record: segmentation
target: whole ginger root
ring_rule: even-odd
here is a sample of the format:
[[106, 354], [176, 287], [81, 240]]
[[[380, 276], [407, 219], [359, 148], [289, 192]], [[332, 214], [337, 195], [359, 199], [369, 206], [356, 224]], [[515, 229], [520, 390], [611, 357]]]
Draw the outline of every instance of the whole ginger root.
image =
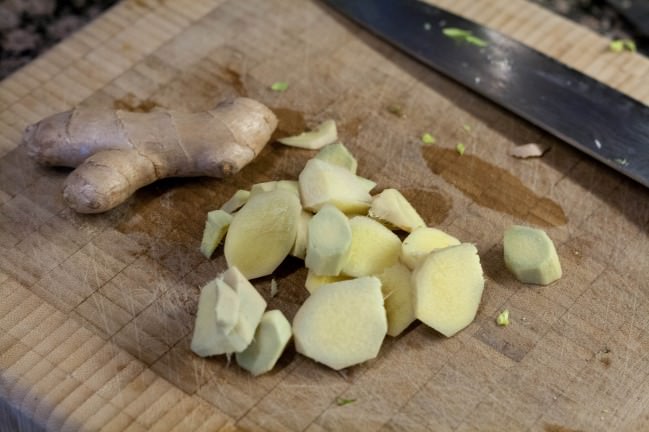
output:
[[23, 140], [29, 155], [42, 165], [76, 167], [65, 181], [63, 192], [64, 200], [79, 213], [100, 213], [116, 207], [140, 188], [164, 177], [204, 176], [223, 177], [236, 173], [258, 155], [269, 140], [277, 125], [277, 119], [271, 110], [257, 101], [247, 98], [239, 98], [219, 104], [214, 110], [195, 113], [172, 111], [156, 111], [144, 113], [82, 107], [50, 116], [26, 128]]

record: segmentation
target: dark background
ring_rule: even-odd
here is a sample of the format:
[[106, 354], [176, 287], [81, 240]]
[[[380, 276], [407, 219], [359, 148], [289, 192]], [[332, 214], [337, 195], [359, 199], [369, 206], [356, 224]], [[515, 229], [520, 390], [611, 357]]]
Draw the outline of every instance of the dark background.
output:
[[[90, 21], [116, 2], [116, 0], [0, 0], [0, 79], [7, 76], [53, 45]], [[620, 5], [625, 8], [631, 0], [606, 1], [602, 0], [533, 0], [537, 3], [611, 38], [635, 38], [640, 51], [649, 54], [649, 44], [638, 36], [635, 27], [618, 13]], [[636, 0], [636, 3], [646, 2], [649, 11], [649, 0]]]

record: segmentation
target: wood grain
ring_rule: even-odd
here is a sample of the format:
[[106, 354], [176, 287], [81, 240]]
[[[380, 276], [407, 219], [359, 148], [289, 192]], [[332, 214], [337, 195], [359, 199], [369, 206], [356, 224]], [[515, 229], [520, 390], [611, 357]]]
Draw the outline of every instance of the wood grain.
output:
[[[28, 430], [186, 431], [193, 430], [434, 430], [438, 431], [512, 430], [643, 430], [649, 428], [648, 320], [649, 193], [643, 188], [375, 39], [316, 2], [205, 0], [125, 0], [55, 48], [0, 83], [0, 419], [0, 428]], [[288, 349], [272, 372], [255, 379], [224, 358], [200, 359], [188, 350], [199, 288], [226, 267], [220, 248], [210, 261], [197, 252], [206, 212], [219, 206], [236, 190], [260, 181], [297, 177], [310, 152], [271, 145], [248, 167], [231, 179], [166, 180], [145, 188], [119, 208], [99, 216], [78, 215], [65, 206], [59, 192], [67, 171], [41, 168], [28, 159], [20, 142], [25, 125], [80, 103], [134, 110], [166, 108], [202, 110], [235, 95], [249, 95], [272, 107], [280, 118], [279, 134], [295, 133], [328, 117], [337, 119], [341, 138], [358, 157], [360, 174], [405, 192], [428, 223], [478, 247], [488, 281], [476, 321], [449, 340], [422, 325], [414, 325], [398, 338], [387, 338], [378, 359], [341, 372], [330, 371]], [[523, 0], [433, 1], [449, 9], [500, 30], [648, 104], [649, 59], [636, 54], [608, 52], [608, 40]], [[512, 222], [543, 226], [557, 244], [565, 277], [548, 287], [521, 286], [503, 267], [502, 232]], [[307, 294], [303, 286], [306, 273], [298, 261], [289, 260], [276, 273], [279, 295], [270, 297], [270, 277], [254, 281], [267, 303], [292, 318]], [[509, 147], [530, 142], [549, 144], [552, 148], [542, 159], [520, 160], [507, 156]], [[514, 323], [505, 329], [496, 326], [493, 319], [502, 308], [509, 308]], [[282, 79], [291, 85], [287, 92], [274, 93], [267, 86]], [[438, 138], [435, 147], [422, 146], [419, 137], [426, 131]], [[461, 158], [453, 150], [459, 140], [467, 146]], [[395, 104], [402, 108], [403, 119], [388, 111]], [[336, 398], [356, 400], [340, 407]]]

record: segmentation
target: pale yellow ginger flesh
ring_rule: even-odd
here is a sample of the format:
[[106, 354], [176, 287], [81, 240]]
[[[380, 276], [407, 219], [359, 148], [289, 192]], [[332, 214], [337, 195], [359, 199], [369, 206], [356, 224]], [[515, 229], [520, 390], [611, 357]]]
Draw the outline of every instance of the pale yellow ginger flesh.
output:
[[253, 196], [259, 193], [264, 192], [268, 192], [273, 190], [276, 189], [277, 185], [277, 181], [267, 181], [269, 182], [264, 182], [253, 184], [250, 190], [250, 196]]
[[56, 114], [26, 128], [23, 140], [29, 155], [42, 165], [76, 167], [64, 182], [63, 197], [69, 206], [80, 213], [100, 213], [113, 208], [125, 201], [138, 189], [161, 178], [201, 176], [224, 177], [236, 173], [258, 155], [269, 140], [277, 125], [277, 119], [271, 110], [257, 101], [245, 97], [220, 103], [214, 110], [195, 113], [163, 110], [141, 113], [81, 106], [69, 111]]
[[[285, 180], [264, 182], [253, 185], [249, 194], [232, 201], [231, 208], [237, 210], [240, 201], [246, 203], [232, 216], [224, 247], [225, 258], [231, 268], [241, 270], [240, 277], [222, 277], [202, 290], [191, 349], [202, 356], [236, 352], [237, 363], [255, 376], [271, 371], [293, 334], [297, 352], [337, 370], [355, 365], [376, 357], [386, 335], [399, 336], [417, 319], [448, 337], [468, 326], [475, 318], [484, 287], [484, 277], [475, 245], [466, 244], [438, 229], [426, 227], [422, 218], [400, 192], [394, 189], [386, 189], [372, 198], [369, 193], [377, 184], [355, 174], [356, 161], [341, 143], [328, 146], [306, 164], [297, 181]], [[267, 305], [246, 279], [270, 275], [288, 254], [303, 259], [308, 271], [304, 285], [310, 295], [299, 309], [291, 326], [280, 311], [263, 312]], [[389, 227], [411, 232], [403, 243]], [[241, 296], [239, 286], [244, 283], [257, 295]], [[272, 278], [270, 296], [277, 295], [277, 283]]]
[[[204, 357], [222, 354], [234, 351], [228, 342], [224, 332], [218, 331], [216, 320], [216, 314], [215, 310], [218, 296], [217, 292], [218, 288], [216, 281], [213, 281], [202, 287], [199, 299], [191, 345], [191, 350], [199, 356]], [[238, 308], [236, 311], [238, 317]]]
[[300, 353], [333, 369], [338, 370], [364, 362], [377, 356], [387, 331], [387, 323], [380, 281], [375, 277], [364, 277], [320, 286], [302, 305], [295, 316], [293, 323], [293, 331], [296, 349]]
[[299, 188], [299, 184], [297, 180], [278, 180], [277, 183], [276, 188], [285, 190], [290, 191], [295, 194], [299, 197], [300, 195]]
[[398, 261], [401, 251], [401, 241], [395, 234], [383, 225], [375, 220], [365, 216], [356, 216], [350, 219], [350, 225], [352, 233], [352, 241], [348, 257], [341, 271], [346, 275], [356, 277], [374, 275], [381, 273], [384, 269], [393, 265]]
[[326, 204], [332, 204], [345, 213], [365, 213], [370, 206], [371, 201], [370, 190], [374, 187], [375, 183], [357, 176], [346, 169], [318, 159], [309, 159], [299, 176], [299, 188], [303, 207], [308, 210], [316, 212]]
[[389, 225], [400, 229], [407, 232], [411, 232], [415, 229], [426, 225], [423, 219], [402, 194], [398, 190], [389, 188], [384, 190], [373, 198], [368, 214], [371, 217], [387, 223]]
[[267, 305], [263, 298], [256, 289], [236, 267], [231, 267], [222, 274], [223, 281], [235, 290], [239, 297], [239, 317], [236, 325], [228, 335], [228, 338], [234, 348], [234, 352], [239, 352], [245, 349], [251, 342], [256, 328], [259, 323]]
[[448, 337], [452, 336], [470, 324], [475, 318], [481, 298], [484, 286], [483, 272], [475, 246], [471, 244], [456, 245], [432, 252], [426, 258], [412, 273], [412, 278], [414, 293], [415, 317], [425, 324]]
[[243, 351], [235, 355], [236, 361], [239, 366], [248, 371], [254, 376], [257, 376], [272, 370], [280, 357], [292, 336], [292, 332], [291, 325], [281, 311], [277, 310], [272, 310], [264, 313], [255, 333], [254, 337], [250, 345]]
[[305, 283], [305, 287], [310, 294], [313, 294], [319, 287], [323, 285], [342, 281], [349, 280], [351, 277], [343, 275], [335, 276], [320, 276], [309, 270], [307, 273], [307, 275]]
[[421, 227], [416, 229], [404, 239], [401, 252], [401, 261], [411, 269], [415, 269], [424, 258], [432, 251], [445, 248], [449, 246], [459, 245], [460, 241], [454, 237], [438, 229], [429, 227]]
[[369, 193], [376, 185], [376, 182], [373, 181], [364, 177], [359, 176], [357, 175], [355, 179], [359, 186], [365, 190]]
[[232, 215], [222, 210], [215, 210], [208, 213], [208, 214], [200, 248], [201, 253], [207, 258], [210, 258], [214, 251], [223, 239], [232, 220]]
[[308, 226], [309, 222], [313, 216], [310, 212], [302, 210], [299, 217], [297, 230], [295, 242], [293, 247], [290, 253], [290, 255], [300, 259], [304, 259], [306, 255], [308, 235]]
[[346, 262], [350, 250], [352, 239], [352, 233], [348, 218], [337, 208], [327, 203], [310, 220], [308, 226], [307, 246], [305, 262], [305, 266], [317, 275], [326, 276], [338, 276]]
[[256, 328], [260, 321], [266, 306], [266, 302], [257, 291], [236, 268], [228, 268], [220, 277], [204, 286], [201, 290], [191, 346], [192, 351], [202, 357], [243, 351], [252, 341]]
[[275, 189], [268, 192], [261, 192], [250, 197], [247, 203], [234, 215], [225, 240], [224, 251], [225, 257], [229, 267], [237, 267], [246, 278], [251, 279], [271, 274], [288, 255], [293, 248], [296, 238], [301, 209], [298, 197], [292, 192], [282, 189]]
[[259, 183], [253, 185], [250, 190], [250, 194], [251, 196], [261, 192], [266, 192], [271, 191], [277, 189], [281, 189], [289, 191], [295, 194], [299, 197], [299, 189], [298, 182], [294, 180], [281, 180], [277, 181], [271, 181]]
[[533, 284], [546, 285], [559, 279], [563, 275], [559, 259], [554, 244], [544, 230], [515, 225], [509, 228], [504, 234], [504, 259], [507, 267], [520, 282]]
[[335, 143], [329, 144], [324, 147], [316, 154], [315, 158], [320, 159], [326, 162], [348, 169], [351, 173], [356, 174], [357, 168], [357, 161], [342, 142], [337, 142]]
[[415, 314], [413, 298], [413, 290], [410, 269], [400, 262], [394, 265], [385, 269], [378, 276], [382, 284], [382, 290], [384, 298], [384, 303], [387, 315], [388, 325], [388, 329], [387, 334], [394, 337], [402, 333], [411, 323], [415, 321]]
[[236, 211], [240, 208], [246, 203], [250, 196], [250, 192], [246, 190], [239, 190], [234, 193], [232, 197], [221, 206], [220, 210], [231, 214]]
[[301, 133], [300, 135], [282, 138], [277, 140], [281, 143], [289, 146], [307, 149], [319, 149], [336, 141], [338, 137], [336, 125], [334, 120], [326, 120], [311, 131]]
[[239, 314], [241, 306], [240, 303], [239, 293], [236, 291], [221, 278], [217, 278], [215, 281], [216, 287], [216, 295], [217, 300], [214, 309], [216, 319], [215, 321], [217, 329], [225, 335], [229, 334], [237, 324], [239, 320]]

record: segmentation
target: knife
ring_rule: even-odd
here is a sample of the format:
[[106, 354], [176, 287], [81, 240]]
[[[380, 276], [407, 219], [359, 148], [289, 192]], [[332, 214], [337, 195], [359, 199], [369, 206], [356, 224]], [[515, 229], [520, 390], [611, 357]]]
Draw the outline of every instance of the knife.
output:
[[[649, 107], [501, 33], [429, 4], [416, 0], [325, 0], [331, 7], [428, 66], [446, 75], [516, 114], [645, 186], [649, 188]], [[460, 42], [444, 33], [444, 29], [461, 29], [474, 37], [474, 43]]]

